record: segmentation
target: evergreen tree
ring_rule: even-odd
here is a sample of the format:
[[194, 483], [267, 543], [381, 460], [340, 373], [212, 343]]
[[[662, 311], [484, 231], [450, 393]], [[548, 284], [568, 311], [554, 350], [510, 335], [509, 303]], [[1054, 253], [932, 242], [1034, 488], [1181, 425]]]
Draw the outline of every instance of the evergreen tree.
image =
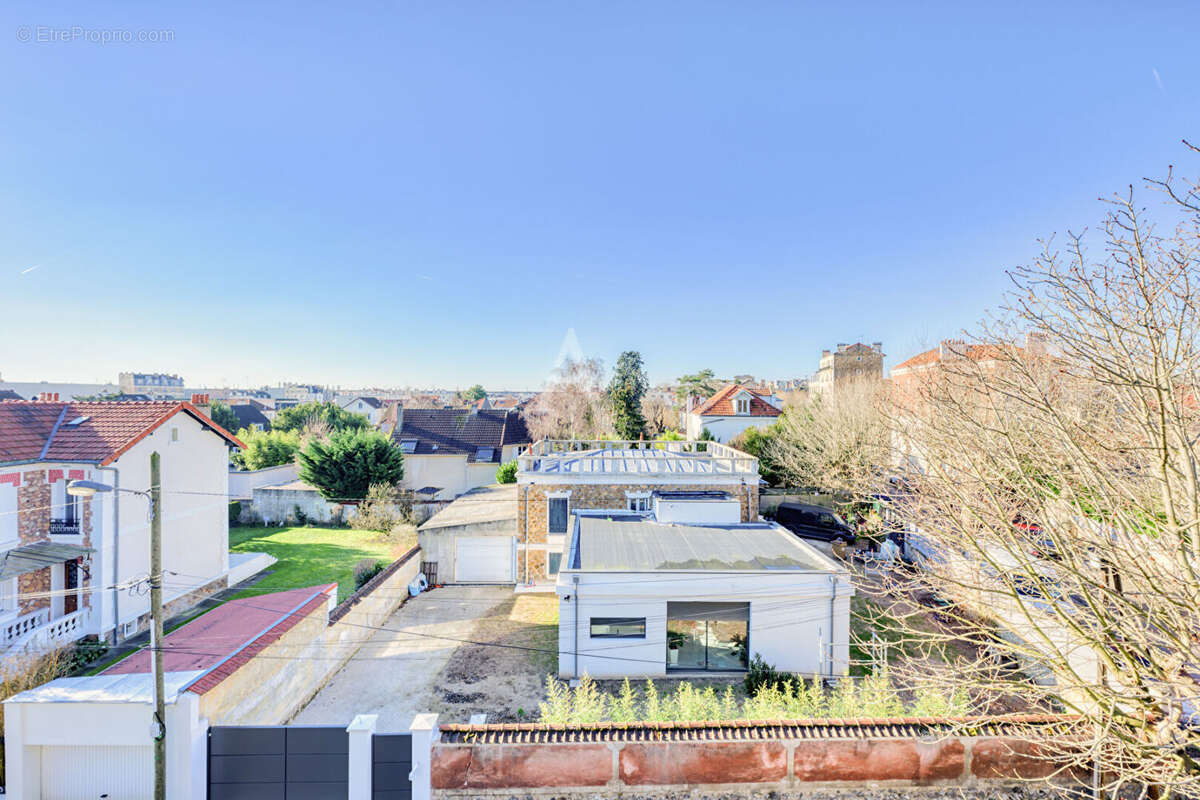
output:
[[638, 439], [644, 434], [646, 425], [642, 410], [642, 401], [648, 387], [648, 381], [640, 353], [633, 351], [625, 351], [619, 356], [608, 390], [608, 398], [612, 413], [614, 429], [619, 437], [630, 440]]
[[376, 431], [357, 429], [335, 431], [327, 440], [313, 438], [298, 453], [301, 479], [319, 490], [323, 497], [336, 500], [364, 498], [372, 484], [396, 485], [404, 476], [403, 452], [389, 438]]

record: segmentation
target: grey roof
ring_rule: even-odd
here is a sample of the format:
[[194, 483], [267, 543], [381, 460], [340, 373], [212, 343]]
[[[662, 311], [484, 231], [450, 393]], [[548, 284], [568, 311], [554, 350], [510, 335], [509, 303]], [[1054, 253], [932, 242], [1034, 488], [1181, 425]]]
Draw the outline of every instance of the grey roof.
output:
[[771, 523], [744, 523], [720, 525], [692, 525], [659, 523], [648, 518], [629, 515], [596, 516], [579, 514], [570, 562], [571, 568], [587, 571], [645, 572], [664, 570], [737, 571], [782, 570], [826, 571], [830, 568], [821, 562], [789, 532]]
[[502, 456], [502, 448], [507, 445], [531, 443], [531, 439], [521, 414], [515, 411], [500, 410], [433, 409], [403, 409], [400, 427], [392, 432], [392, 440], [398, 444], [408, 440], [415, 442], [407, 453], [411, 455], [466, 455], [468, 462], [499, 463]]
[[420, 526], [418, 530], [423, 531], [488, 522], [512, 521], [515, 527], [518, 509], [518, 493], [516, 484], [504, 484], [493, 486], [474, 488], [456, 499]]

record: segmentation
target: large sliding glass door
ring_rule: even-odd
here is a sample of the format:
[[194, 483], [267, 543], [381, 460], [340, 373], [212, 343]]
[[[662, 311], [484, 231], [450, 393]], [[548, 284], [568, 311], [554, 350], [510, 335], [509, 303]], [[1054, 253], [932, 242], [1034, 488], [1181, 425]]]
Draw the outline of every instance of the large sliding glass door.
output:
[[667, 665], [669, 669], [721, 671], [743, 670], [747, 667], [749, 603], [669, 602], [667, 606]]

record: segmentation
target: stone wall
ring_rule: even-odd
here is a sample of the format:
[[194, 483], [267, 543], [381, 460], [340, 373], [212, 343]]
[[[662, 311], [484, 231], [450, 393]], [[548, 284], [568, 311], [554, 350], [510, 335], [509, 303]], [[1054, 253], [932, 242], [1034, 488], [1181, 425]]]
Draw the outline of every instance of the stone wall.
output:
[[[83, 470], [52, 469], [54, 470], [34, 469], [21, 472], [18, 487], [18, 537], [20, 545], [51, 541], [50, 522], [55, 510], [52, 506], [51, 482], [84, 477]], [[20, 595], [43, 594], [51, 590], [51, 568], [47, 567], [18, 577], [18, 591]], [[81, 498], [79, 502], [81, 543], [86, 547], [92, 547], [93, 514], [91, 500]], [[24, 614], [51, 607], [50, 597], [42, 596], [19, 600], [19, 613]], [[85, 572], [80, 570], [81, 608], [90, 607], [92, 601], [91, 592], [86, 590], [90, 584]]]
[[562, 798], [564, 789], [604, 788], [605, 792], [660, 791], [669, 787], [715, 793], [745, 791], [787, 793], [814, 787], [880, 786], [973, 788], [1010, 785], [1016, 780], [1045, 779], [1054, 775], [1057, 764], [1039, 755], [1036, 746], [1021, 738], [944, 736], [940, 738], [804, 739], [661, 741], [656, 740], [510, 744], [435, 744], [432, 759], [432, 785], [437, 796], [445, 798], [491, 795], [504, 796], [549, 793]]
[[740, 483], [689, 485], [629, 483], [623, 484], [539, 484], [521, 484], [518, 494], [517, 524], [518, 550], [518, 581], [525, 582], [526, 541], [530, 546], [528, 555], [529, 571], [534, 580], [545, 578], [547, 557], [548, 496], [560, 492], [570, 492], [568, 510], [609, 508], [622, 509], [627, 507], [626, 492], [669, 491], [726, 491], [740, 501], [742, 522], [755, 521], [759, 516], [758, 485], [748, 486]]

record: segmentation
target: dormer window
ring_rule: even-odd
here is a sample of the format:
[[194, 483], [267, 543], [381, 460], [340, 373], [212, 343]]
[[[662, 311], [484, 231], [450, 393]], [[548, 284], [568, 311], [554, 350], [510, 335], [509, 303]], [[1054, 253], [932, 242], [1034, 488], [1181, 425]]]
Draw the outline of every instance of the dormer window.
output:
[[748, 415], [750, 412], [750, 398], [740, 398], [736, 400], [736, 413], [739, 415]]

